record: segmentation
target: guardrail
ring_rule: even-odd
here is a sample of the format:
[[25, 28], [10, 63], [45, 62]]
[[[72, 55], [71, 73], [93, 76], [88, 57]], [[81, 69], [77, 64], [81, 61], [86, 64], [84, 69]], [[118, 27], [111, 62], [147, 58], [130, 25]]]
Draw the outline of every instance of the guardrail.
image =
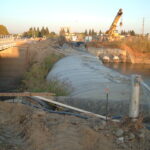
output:
[[6, 44], [0, 45], [0, 50], [3, 50], [8, 48], [13, 47], [17, 44], [15, 43], [8, 43], [10, 44]]

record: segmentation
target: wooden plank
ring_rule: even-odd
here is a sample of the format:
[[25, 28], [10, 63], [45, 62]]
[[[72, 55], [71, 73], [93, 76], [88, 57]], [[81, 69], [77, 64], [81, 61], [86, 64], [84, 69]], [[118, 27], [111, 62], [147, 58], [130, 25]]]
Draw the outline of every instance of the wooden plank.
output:
[[54, 93], [42, 92], [39, 93], [35, 92], [18, 92], [16, 93], [0, 93], [0, 96], [55, 96], [55, 94]]
[[[97, 117], [105, 120], [108, 119], [106, 120], [111, 120], [111, 118], [97, 114], [91, 112], [81, 109], [71, 106], [69, 106], [69, 105], [58, 102], [51, 99], [48, 99], [40, 96], [36, 96], [34, 97], [44, 101], [49, 102], [56, 105], [66, 108], [73, 110], [78, 112], [83, 113], [92, 117]], [[112, 120], [112, 121], [119, 122], [119, 120], [113, 119]]]

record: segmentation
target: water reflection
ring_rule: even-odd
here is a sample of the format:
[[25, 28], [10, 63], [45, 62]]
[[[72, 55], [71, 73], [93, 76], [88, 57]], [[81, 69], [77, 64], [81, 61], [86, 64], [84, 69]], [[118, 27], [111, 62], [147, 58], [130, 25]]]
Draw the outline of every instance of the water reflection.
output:
[[150, 65], [146, 64], [139, 64], [123, 63], [105, 63], [104, 65], [109, 68], [113, 69], [125, 75], [129, 75], [128, 76], [132, 74], [137, 74], [142, 75], [142, 77], [150, 86]]

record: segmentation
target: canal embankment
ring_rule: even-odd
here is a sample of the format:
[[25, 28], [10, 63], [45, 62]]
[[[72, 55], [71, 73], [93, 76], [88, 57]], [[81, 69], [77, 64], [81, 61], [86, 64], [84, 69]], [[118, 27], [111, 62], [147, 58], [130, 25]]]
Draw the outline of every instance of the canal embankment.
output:
[[[104, 66], [102, 62], [95, 56], [82, 50], [82, 51], [66, 47], [64, 51], [70, 52], [70, 55], [64, 58], [57, 62], [47, 76], [47, 80], [50, 80], [56, 77], [56, 78], [62, 82], [67, 82], [73, 88], [69, 96], [64, 98], [57, 98], [58, 101], [62, 101], [71, 105], [88, 110], [93, 112], [102, 114], [106, 114], [107, 97], [106, 95], [108, 90], [109, 112], [112, 115], [128, 115], [128, 109], [129, 103], [131, 96], [131, 84], [130, 77], [121, 74], [115, 71]], [[145, 109], [148, 115], [150, 106], [148, 97], [144, 90], [142, 90], [141, 98], [141, 107]]]
[[20, 81], [23, 75], [26, 70], [26, 51], [27, 47], [23, 45], [26, 43], [22, 42], [17, 42], [16, 45], [9, 48], [5, 49], [1, 51], [0, 52], [0, 91], [13, 91], [17, 89], [18, 89], [18, 85], [20, 84]]
[[[109, 41], [104, 41], [100, 43], [95, 42], [87, 43], [87, 44], [89, 51], [93, 53], [94, 52], [96, 56], [100, 57], [103, 61], [104, 58], [111, 59], [108, 61], [113, 62], [117, 62], [115, 61], [122, 62], [128, 62], [134, 64], [150, 64], [150, 41], [148, 38], [144, 37], [136, 37], [132, 36], [134, 37], [127, 37], [121, 40]], [[101, 51], [105, 48], [105, 52]], [[108, 53], [107, 51], [108, 49]]]
[[48, 39], [40, 41], [36, 40], [23, 40], [22, 42], [18, 42], [16, 46], [0, 51], [0, 90], [1, 92], [16, 91], [37, 92], [52, 92], [56, 93], [56, 95], [61, 93], [63, 96], [66, 92], [67, 93], [64, 89], [66, 88], [62, 86], [61, 87], [57, 80], [53, 81], [49, 85], [46, 81], [45, 78], [49, 70], [52, 68], [53, 64], [63, 57], [64, 57], [64, 55], [61, 51], [57, 39]]

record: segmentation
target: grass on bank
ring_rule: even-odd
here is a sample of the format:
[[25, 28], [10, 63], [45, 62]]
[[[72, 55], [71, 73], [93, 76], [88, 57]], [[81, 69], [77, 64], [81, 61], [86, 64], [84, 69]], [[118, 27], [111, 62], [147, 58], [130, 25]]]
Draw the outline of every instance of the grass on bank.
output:
[[148, 38], [144, 37], [130, 37], [128, 38], [127, 38], [117, 41], [108, 42], [104, 42], [103, 45], [108, 47], [115, 48], [123, 48], [124, 45], [125, 47], [125, 45], [129, 47], [133, 50], [137, 52], [144, 53], [150, 53], [150, 40]]
[[56, 54], [52, 53], [44, 59], [44, 60], [41, 64], [37, 63], [33, 64], [30, 68], [28, 72], [25, 73], [23, 81], [22, 80], [23, 85], [23, 89], [24, 91], [35, 92], [48, 92], [55, 93], [57, 97], [58, 96], [65, 96], [69, 94], [69, 91], [67, 87], [68, 87], [67, 83], [63, 83], [59, 81], [56, 79], [54, 79], [48, 82], [46, 81], [46, 77], [48, 73], [52, 68], [55, 63], [64, 56], [59, 54]]

